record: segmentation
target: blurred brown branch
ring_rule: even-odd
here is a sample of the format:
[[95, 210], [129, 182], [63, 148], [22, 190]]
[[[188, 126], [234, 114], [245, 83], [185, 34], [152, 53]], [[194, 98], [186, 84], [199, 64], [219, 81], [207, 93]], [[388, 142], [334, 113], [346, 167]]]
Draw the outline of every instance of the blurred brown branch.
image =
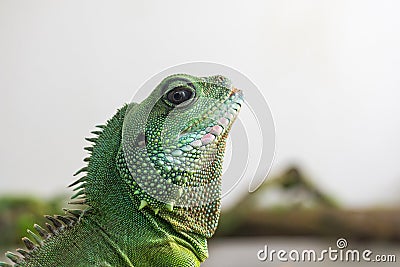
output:
[[[243, 196], [233, 208], [224, 212], [216, 236], [249, 236], [272, 235], [295, 236], [345, 236], [349, 238], [359, 239], [400, 240], [400, 209], [392, 208], [379, 209], [349, 210], [341, 208], [337, 201], [316, 187], [310, 180], [303, 176], [298, 168], [292, 167], [280, 176], [270, 179], [265, 183], [254, 193]], [[270, 204], [265, 198], [272, 194], [277, 195], [277, 200]]]

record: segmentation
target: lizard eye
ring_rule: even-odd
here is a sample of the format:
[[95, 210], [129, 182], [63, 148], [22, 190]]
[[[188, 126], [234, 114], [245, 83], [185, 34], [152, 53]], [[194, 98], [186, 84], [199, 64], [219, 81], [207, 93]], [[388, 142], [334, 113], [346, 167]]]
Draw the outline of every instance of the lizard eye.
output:
[[188, 88], [184, 87], [177, 87], [167, 93], [167, 97], [168, 101], [175, 105], [178, 105], [183, 103], [189, 100], [193, 97], [194, 94], [193, 91]]

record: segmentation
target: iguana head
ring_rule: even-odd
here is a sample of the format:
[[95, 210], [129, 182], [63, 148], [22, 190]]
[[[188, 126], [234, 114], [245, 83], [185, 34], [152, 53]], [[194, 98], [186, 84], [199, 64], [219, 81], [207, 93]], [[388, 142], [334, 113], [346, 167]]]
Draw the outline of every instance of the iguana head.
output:
[[[113, 257], [117, 255], [126, 263], [131, 266], [130, 260], [123, 249], [132, 252], [131, 247], [139, 245], [139, 251], [144, 245], [135, 242], [131, 237], [138, 237], [145, 241], [155, 251], [159, 252], [155, 260], [164, 263], [165, 258], [180, 265], [180, 259], [185, 259], [192, 264], [204, 261], [208, 257], [206, 239], [212, 236], [217, 226], [220, 210], [222, 164], [227, 136], [241, 106], [243, 93], [233, 87], [228, 79], [222, 76], [200, 77], [180, 74], [170, 76], [164, 79], [142, 103], [124, 105], [105, 125], [99, 125], [100, 130], [92, 131], [97, 137], [85, 138], [94, 145], [84, 148], [92, 154], [84, 160], [89, 163], [75, 174], [86, 173], [71, 185], [76, 192], [72, 197], [71, 204], [87, 204], [86, 210], [67, 210], [71, 216], [46, 216], [52, 224], [46, 224], [48, 232], [36, 224], [34, 227], [43, 239], [28, 230], [38, 244], [26, 238], [22, 239], [29, 251], [17, 250], [23, 257], [10, 252], [5, 255], [18, 266], [37, 266], [38, 261], [49, 267], [60, 261], [59, 254], [66, 254], [58, 248], [73, 244], [69, 249], [67, 255], [69, 261], [80, 262], [73, 252], [77, 247], [80, 254], [83, 250], [91, 263], [105, 255], [93, 255], [94, 251], [106, 254], [101, 248], [112, 252]], [[90, 250], [92, 240], [96, 240], [96, 234], [101, 234], [101, 247], [93, 246], [94, 250]], [[150, 228], [154, 233], [131, 235], [139, 230], [134, 227]], [[151, 256], [143, 252], [138, 261]], [[114, 238], [123, 242], [114, 244]], [[0, 262], [0, 266], [11, 266], [8, 264]], [[195, 254], [199, 261], [193, 258], [191, 252]], [[93, 235], [87, 235], [89, 230], [93, 231]], [[165, 250], [169, 255], [162, 255]], [[171, 247], [164, 249], [166, 244]], [[134, 216], [128, 217], [131, 212]]]
[[182, 74], [166, 77], [142, 103], [128, 108], [124, 121], [122, 142], [118, 160], [120, 172], [132, 190], [133, 196], [140, 200], [139, 210], [150, 211], [168, 220], [173, 226], [182, 230], [195, 232], [208, 237], [212, 235], [218, 222], [220, 202], [222, 165], [226, 142], [228, 134], [241, 106], [242, 100], [242, 92], [233, 88], [230, 80], [222, 76], [198, 77]]

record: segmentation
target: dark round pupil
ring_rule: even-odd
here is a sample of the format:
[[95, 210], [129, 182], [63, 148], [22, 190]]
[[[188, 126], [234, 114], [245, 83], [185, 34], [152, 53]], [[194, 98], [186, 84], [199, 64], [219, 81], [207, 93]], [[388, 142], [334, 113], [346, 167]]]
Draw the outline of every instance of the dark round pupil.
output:
[[178, 105], [188, 100], [192, 97], [193, 93], [190, 89], [184, 88], [175, 88], [174, 90], [170, 91], [167, 95], [168, 100], [174, 104]]
[[180, 101], [183, 97], [184, 99], [185, 92], [183, 91], [178, 91], [180, 92], [175, 92], [173, 95], [173, 99], [176, 101]]

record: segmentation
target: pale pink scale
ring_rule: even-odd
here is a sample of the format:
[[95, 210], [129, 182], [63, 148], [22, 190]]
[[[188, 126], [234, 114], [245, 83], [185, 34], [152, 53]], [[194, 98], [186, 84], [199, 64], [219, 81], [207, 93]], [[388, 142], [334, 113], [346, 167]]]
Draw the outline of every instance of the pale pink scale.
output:
[[223, 117], [219, 119], [218, 122], [219, 124], [225, 127], [228, 126], [229, 122], [230, 121], [226, 118]]
[[210, 133], [217, 136], [221, 134], [223, 130], [223, 129], [220, 125], [216, 125], [212, 127], [210, 131]]
[[202, 144], [205, 145], [206, 145], [212, 142], [215, 138], [215, 136], [213, 135], [214, 134], [208, 133], [202, 137], [201, 140]]

